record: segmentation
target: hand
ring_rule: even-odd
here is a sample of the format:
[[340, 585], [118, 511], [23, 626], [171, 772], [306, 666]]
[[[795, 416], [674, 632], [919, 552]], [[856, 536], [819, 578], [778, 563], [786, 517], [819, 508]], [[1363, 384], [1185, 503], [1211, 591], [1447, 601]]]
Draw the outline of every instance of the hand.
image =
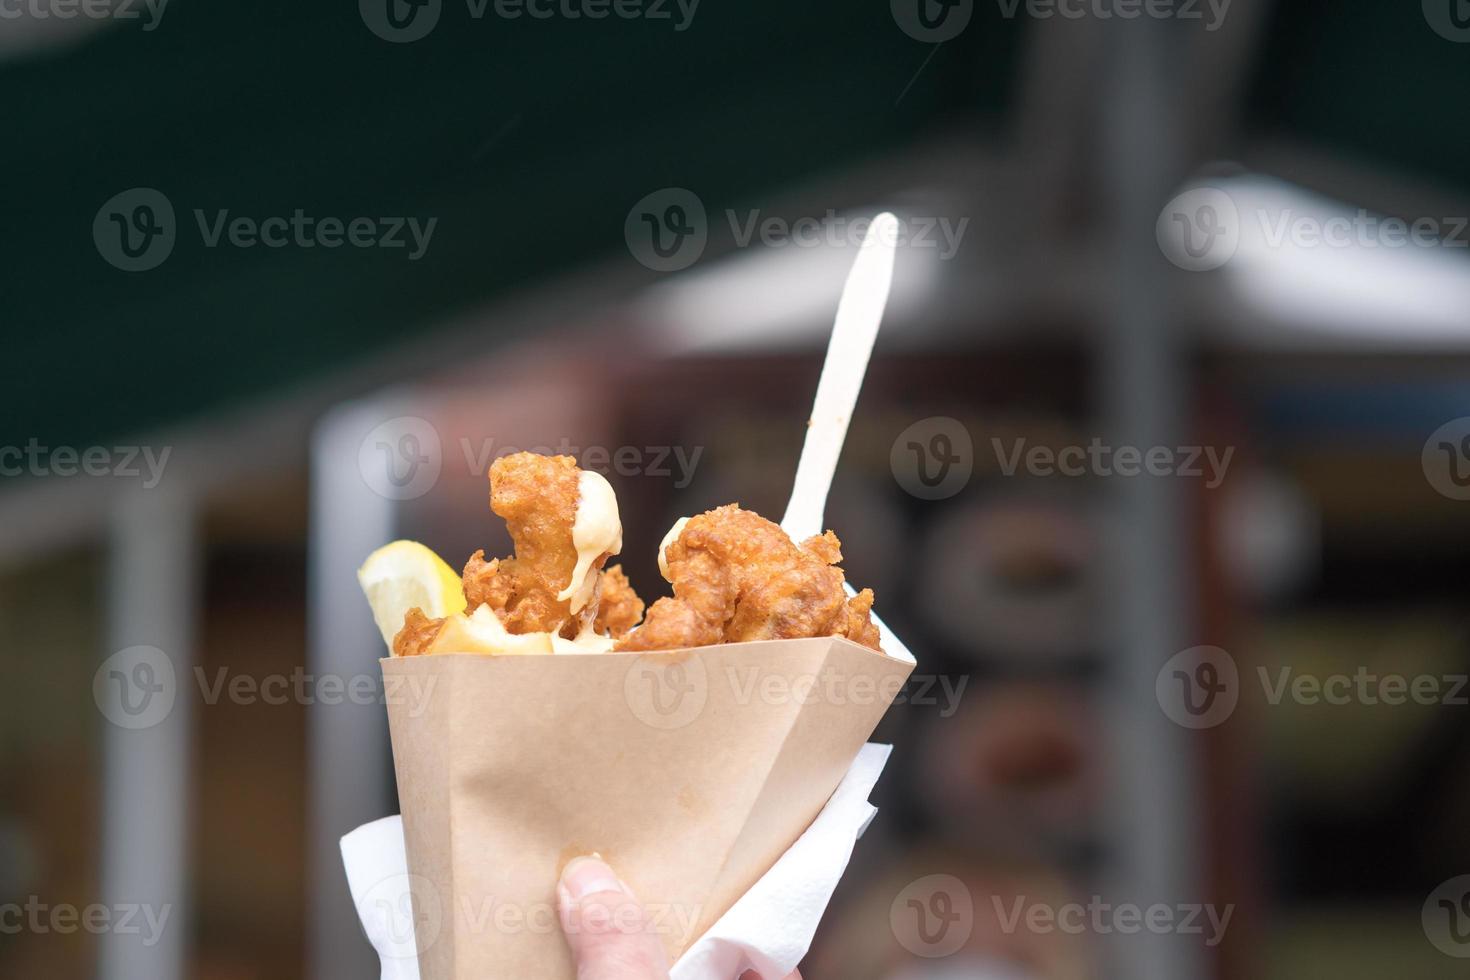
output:
[[[593, 856], [574, 859], [565, 869], [558, 887], [558, 910], [577, 968], [577, 980], [669, 980], [669, 966], [660, 936], [648, 924], [644, 910], [631, 891], [603, 861]], [[740, 980], [762, 980], [755, 972], [747, 972]], [[801, 980], [799, 973], [793, 973], [784, 980]]]

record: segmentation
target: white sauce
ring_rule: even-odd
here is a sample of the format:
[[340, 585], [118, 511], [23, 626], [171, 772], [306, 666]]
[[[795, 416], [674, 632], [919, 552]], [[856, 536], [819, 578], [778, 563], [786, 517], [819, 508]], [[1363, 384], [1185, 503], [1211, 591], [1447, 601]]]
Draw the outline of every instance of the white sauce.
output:
[[553, 652], [558, 654], [579, 653], [603, 653], [611, 651], [615, 642], [610, 636], [603, 636], [595, 632], [590, 621], [574, 639], [567, 640], [557, 635], [551, 635], [551, 644]]
[[660, 571], [665, 580], [672, 582], [667, 561], [667, 550], [680, 536], [691, 518], [682, 516], [675, 523], [664, 537], [659, 547], [658, 560]]
[[576, 614], [589, 603], [596, 593], [596, 576], [592, 568], [593, 562], [604, 553], [619, 554], [622, 546], [622, 531], [615, 494], [607, 480], [596, 472], [583, 470], [579, 474], [579, 497], [572, 531], [577, 560], [569, 584], [556, 596], [560, 600], [571, 599], [570, 613]]
[[490, 606], [481, 605], [470, 614], [462, 613], [449, 617], [430, 649], [429, 653], [468, 653], [499, 656], [580, 653], [602, 653], [611, 650], [614, 644], [613, 638], [597, 634], [589, 622], [575, 639], [567, 640], [558, 635], [559, 631], [510, 634]]

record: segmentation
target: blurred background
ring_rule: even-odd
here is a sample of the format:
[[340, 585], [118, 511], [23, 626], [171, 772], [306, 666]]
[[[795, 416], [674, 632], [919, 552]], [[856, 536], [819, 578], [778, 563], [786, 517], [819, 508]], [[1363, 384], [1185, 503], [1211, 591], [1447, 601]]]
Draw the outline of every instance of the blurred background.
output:
[[789, 4], [641, 0], [366, 0], [328, 4], [29, 0], [0, 4], [0, 130], [5, 133], [0, 481], [0, 657], [12, 691], [0, 716], [0, 976], [142, 980], [376, 977], [340, 867], [338, 837], [397, 808], [383, 708], [338, 686], [376, 676], [381, 647], [352, 573], [369, 551], [395, 536], [423, 539], [457, 566], [476, 548], [510, 548], [485, 499], [489, 460], [518, 448], [573, 452], [619, 493], [629, 576], [649, 600], [663, 593], [653, 548], [676, 518], [731, 500], [778, 518], [789, 490], [832, 314], [868, 217], [889, 208], [903, 219], [893, 296], [828, 508], [849, 572], [919, 659], [919, 669], [875, 737], [897, 748], [873, 801], [880, 806], [803, 966], [808, 979], [1449, 977], [1470, 953], [1470, 634], [1461, 596], [1470, 567], [1470, 10], [1462, 0], [907, 0]]

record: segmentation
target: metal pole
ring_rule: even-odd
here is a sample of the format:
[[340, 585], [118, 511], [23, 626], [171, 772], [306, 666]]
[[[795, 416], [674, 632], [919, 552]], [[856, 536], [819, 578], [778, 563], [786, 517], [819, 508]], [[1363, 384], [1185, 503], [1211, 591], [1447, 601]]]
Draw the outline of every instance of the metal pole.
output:
[[[309, 580], [309, 666], [313, 676], [376, 676], [383, 646], [354, 574], [366, 556], [392, 537], [396, 503], [372, 491], [360, 468], [360, 447], [377, 424], [407, 411], [407, 407], [376, 403], [347, 405], [330, 413], [318, 426], [312, 442]], [[363, 932], [349, 893], [339, 847], [340, 838], [362, 824], [397, 812], [391, 781], [391, 758], [385, 707], [352, 703], [310, 706], [309, 711], [309, 889], [308, 976], [317, 980], [359, 980], [379, 974], [379, 962]]]
[[[1198, 870], [1198, 792], [1187, 733], [1170, 722], [1155, 700], [1155, 677], [1166, 661], [1184, 647], [1192, 592], [1188, 585], [1187, 530], [1178, 480], [1164, 475], [1109, 478], [1105, 529], [1112, 583], [1113, 647], [1106, 700], [1116, 776], [1111, 818], [1116, 861], [1109, 891], [1116, 900], [1148, 905], [1204, 902]], [[1103, 185], [1112, 219], [1113, 290], [1098, 362], [1100, 395], [1108, 440], [1115, 446], [1176, 446], [1189, 409], [1180, 387], [1184, 368], [1177, 331], [1170, 328], [1164, 261], [1155, 244], [1154, 223], [1177, 173], [1179, 135], [1168, 110], [1167, 24], [1147, 17], [1109, 23], [1109, 66], [1104, 108]], [[1112, 937], [1112, 974], [1128, 980], [1186, 980], [1202, 976], [1205, 964], [1187, 936], [1144, 931]]]
[[108, 598], [109, 657], [94, 677], [94, 696], [104, 717], [101, 889], [104, 903], [114, 910], [130, 910], [138, 930], [108, 930], [99, 936], [99, 980], [184, 980], [188, 950], [187, 871], [190, 788], [191, 684], [198, 571], [192, 499], [166, 484], [150, 490], [140, 489], [124, 497], [112, 516], [109, 541]]

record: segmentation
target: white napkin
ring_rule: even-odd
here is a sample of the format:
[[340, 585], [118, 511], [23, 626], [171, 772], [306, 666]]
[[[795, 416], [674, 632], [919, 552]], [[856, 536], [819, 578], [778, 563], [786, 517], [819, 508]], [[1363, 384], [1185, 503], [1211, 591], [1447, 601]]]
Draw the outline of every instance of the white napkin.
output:
[[[892, 751], [889, 745], [865, 744], [837, 790], [811, 826], [774, 866], [681, 957], [672, 969], [672, 980], [736, 980], [744, 970], [755, 970], [765, 980], [783, 980], [803, 959], [836, 885], [849, 862], [854, 845], [878, 812], [867, 800]], [[367, 824], [342, 838], [341, 845], [349, 886], [365, 931], [382, 961], [382, 980], [419, 980], [407, 865], [400, 818], [395, 816]]]

